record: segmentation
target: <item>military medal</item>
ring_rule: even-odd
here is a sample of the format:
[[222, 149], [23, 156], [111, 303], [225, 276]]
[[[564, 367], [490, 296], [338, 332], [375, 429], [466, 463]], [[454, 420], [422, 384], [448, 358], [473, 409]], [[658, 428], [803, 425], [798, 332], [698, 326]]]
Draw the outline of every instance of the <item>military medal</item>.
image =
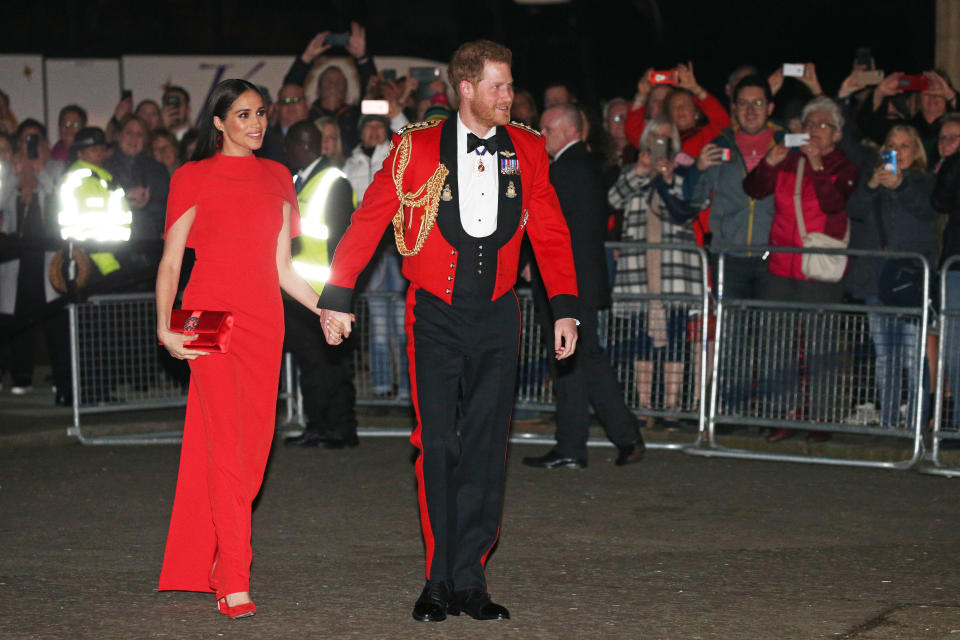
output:
[[529, 217], [529, 211], [528, 209], [524, 209], [523, 215], [521, 221], [520, 228], [523, 229], [526, 225], [528, 221]]
[[505, 194], [507, 198], [515, 198], [517, 194], [515, 185], [513, 181], [509, 181], [506, 190]]
[[446, 202], [450, 202], [453, 198], [451, 189], [449, 184], [445, 184], [441, 195], [441, 199]]
[[501, 153], [500, 166], [500, 173], [504, 175], [519, 175], [520, 173], [518, 159], [516, 158], [516, 154], [507, 150], [503, 150]]

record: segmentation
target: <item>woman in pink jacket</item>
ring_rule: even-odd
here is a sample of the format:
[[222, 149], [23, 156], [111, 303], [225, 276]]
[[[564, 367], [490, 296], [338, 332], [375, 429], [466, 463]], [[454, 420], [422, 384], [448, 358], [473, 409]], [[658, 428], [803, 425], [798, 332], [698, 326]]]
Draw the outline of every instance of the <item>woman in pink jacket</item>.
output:
[[[780, 144], [770, 149], [764, 161], [746, 176], [743, 183], [744, 190], [750, 197], [758, 199], [774, 194], [774, 214], [769, 241], [770, 246], [803, 247], [795, 202], [798, 175], [800, 175], [800, 209], [807, 234], [819, 232], [837, 239], [848, 237], [848, 222], [845, 210], [847, 201], [857, 186], [858, 169], [836, 146], [842, 136], [843, 119], [837, 104], [828, 97], [818, 97], [807, 103], [802, 112], [803, 131], [809, 135], [808, 141], [795, 152]], [[804, 312], [795, 347], [803, 356], [806, 372], [807, 420], [820, 422], [834, 418], [828, 398], [837, 374], [836, 362], [827, 356], [829, 339], [825, 319], [818, 314]], [[764, 411], [763, 416], [796, 420], [802, 419], [804, 403], [800, 376], [790, 363], [794, 358], [784, 358], [773, 345], [781, 344], [784, 336], [794, 333], [787, 325], [792, 319], [782, 312], [774, 312], [769, 327], [771, 340], [766, 347], [767, 373], [761, 383], [766, 387], [765, 402], [774, 404], [783, 416]], [[802, 254], [772, 252], [768, 259], [769, 274], [764, 297], [769, 300], [819, 304], [840, 303], [842, 295], [842, 283], [810, 280], [801, 271]], [[791, 436], [792, 429], [779, 429], [767, 437], [773, 443]], [[813, 431], [806, 436], [812, 440], [827, 439], [824, 433]]]

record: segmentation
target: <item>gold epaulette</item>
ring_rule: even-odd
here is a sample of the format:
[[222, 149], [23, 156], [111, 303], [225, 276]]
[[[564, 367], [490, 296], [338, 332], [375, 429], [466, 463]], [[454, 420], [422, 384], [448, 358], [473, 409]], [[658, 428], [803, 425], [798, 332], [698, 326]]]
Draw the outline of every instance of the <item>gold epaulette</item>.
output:
[[511, 126], [524, 130], [537, 136], [538, 137], [542, 137], [541, 133], [535, 129], [521, 122], [515, 121], [510, 121], [508, 124]]
[[402, 136], [409, 132], [424, 129], [435, 127], [443, 122], [443, 120], [430, 120], [413, 123], [410, 123], [397, 131], [397, 135]]

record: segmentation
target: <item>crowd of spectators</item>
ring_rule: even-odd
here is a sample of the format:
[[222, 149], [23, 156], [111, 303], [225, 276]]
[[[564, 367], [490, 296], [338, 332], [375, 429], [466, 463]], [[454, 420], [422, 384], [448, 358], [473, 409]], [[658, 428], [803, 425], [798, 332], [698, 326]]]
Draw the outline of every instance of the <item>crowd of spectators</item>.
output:
[[[602, 166], [609, 194], [609, 239], [704, 247], [710, 255], [712, 279], [717, 275], [717, 252], [745, 244], [802, 247], [806, 234], [821, 234], [852, 248], [919, 252], [936, 268], [960, 251], [960, 128], [956, 91], [944, 71], [878, 73], [874, 60], [856, 57], [845, 80], [832, 93], [820, 83], [815, 65], [764, 61], [737, 66], [725, 80], [723, 95], [715, 96], [703, 88], [692, 61], [640, 74], [634, 96], [610, 96], [599, 106], [578, 101], [573, 77], [547, 86], [541, 97], [517, 86], [511, 118], [538, 129], [540, 112], [558, 105], [573, 105], [581, 112], [583, 139]], [[368, 52], [364, 28], [353, 23], [346, 46], [332, 50], [325, 31], [313, 38], [274, 86], [261, 88], [267, 102], [269, 123], [260, 155], [285, 163], [284, 136], [295, 123], [312, 120], [322, 134], [322, 155], [347, 175], [358, 202], [387, 155], [390, 135], [410, 122], [453, 116], [457, 95], [439, 79], [424, 87], [403, 70], [378, 70]], [[109, 154], [103, 164], [124, 189], [133, 213], [133, 239], [161, 241], [169, 177], [192, 153], [196, 143], [190, 94], [172, 83], [155, 99], [121, 99], [105, 131]], [[4, 238], [26, 240], [49, 231], [56, 207], [54, 195], [77, 135], [88, 123], [82, 95], [59, 112], [55, 142], [37, 119], [15, 119], [17, 97], [0, 93], [0, 216]], [[888, 261], [881, 258], [853, 259], [841, 281], [829, 282], [807, 276], [800, 255], [757, 252], [728, 255], [725, 264], [726, 295], [736, 298], [801, 301], [829, 304], [851, 299], [882, 308]], [[634, 362], [640, 405], [671, 411], [680, 404], [681, 343], [690, 340], [687, 316], [655, 305], [643, 313], [616, 304], [612, 313], [631, 318], [629, 357]], [[902, 376], [934, 365], [893, 356], [920, 339], [916, 324], [870, 312], [869, 322], [878, 397], [872, 398], [880, 425], [897, 426], [902, 400], [929, 392], [909, 382], [901, 391]], [[696, 255], [679, 249], [608, 252], [614, 294], [698, 294], [702, 288]], [[0, 264], [0, 322], [31, 336], [41, 326], [37, 309], [53, 297], [45, 292], [43, 253], [18, 252], [6, 241]], [[403, 349], [402, 313], [383, 299], [371, 304], [373, 389], [377, 395], [408, 394], [404, 363], [392, 361]], [[388, 239], [368, 278], [368, 291], [396, 293], [406, 286]], [[6, 341], [0, 366], [12, 375], [13, 390], [19, 393], [31, 385], [32, 355]], [[349, 100], [344, 65], [353, 65], [366, 99], [383, 101], [385, 113], [367, 114]], [[806, 375], [815, 378], [831, 366], [817, 338], [805, 336]], [[124, 253], [122, 268], [149, 274], [157, 254], [138, 250]], [[799, 378], [792, 372], [758, 382], [771, 394], [789, 393]], [[788, 418], [827, 419], [832, 409], [811, 401], [808, 407], [793, 407]], [[960, 305], [960, 273], [945, 273], [950, 299]], [[744, 341], [763, 333], [748, 323], [732, 328]], [[656, 360], [662, 370], [662, 393], [650, 390]], [[960, 371], [948, 368], [951, 390], [960, 394]], [[13, 256], [30, 268], [10, 269]], [[317, 68], [316, 85], [306, 86], [308, 75]], [[786, 143], [792, 134], [808, 134], [803, 141]], [[36, 136], [38, 147], [28, 151], [27, 139]], [[773, 441], [791, 435], [785, 431], [771, 434]], [[63, 342], [49, 338], [48, 345], [59, 349]], [[926, 352], [935, 355], [935, 334]]]

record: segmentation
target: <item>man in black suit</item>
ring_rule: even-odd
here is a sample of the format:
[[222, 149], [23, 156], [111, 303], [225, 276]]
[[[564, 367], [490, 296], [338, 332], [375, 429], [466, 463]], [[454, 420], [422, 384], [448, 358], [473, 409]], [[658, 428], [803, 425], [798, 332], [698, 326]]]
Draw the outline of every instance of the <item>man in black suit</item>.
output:
[[[327, 344], [316, 315], [291, 300], [284, 300], [286, 334], [283, 349], [294, 353], [300, 372], [300, 384], [307, 423], [302, 435], [286, 439], [286, 445], [335, 449], [358, 446], [352, 364], [352, 348], [338, 349]], [[355, 207], [353, 190], [345, 175], [320, 154], [322, 140], [320, 132], [312, 121], [304, 120], [290, 125], [285, 138], [285, 153], [293, 170], [300, 211], [302, 234], [292, 240], [292, 257], [294, 268], [319, 291], [323, 287], [336, 247], [346, 230]]]
[[598, 310], [611, 304], [604, 248], [607, 201], [601, 170], [582, 140], [583, 120], [576, 105], [566, 104], [550, 108], [542, 115], [541, 124], [548, 154], [552, 157], [549, 174], [570, 232], [581, 308], [578, 349], [572, 357], [555, 363], [554, 375], [557, 400], [557, 445], [543, 456], [523, 458], [524, 465], [542, 468], [583, 468], [587, 466], [587, 441], [590, 418], [589, 405], [593, 406], [610, 439], [619, 448], [615, 463], [620, 466], [640, 461], [645, 449], [634, 414], [626, 407], [620, 385], [605, 350], [600, 346], [598, 338]]

